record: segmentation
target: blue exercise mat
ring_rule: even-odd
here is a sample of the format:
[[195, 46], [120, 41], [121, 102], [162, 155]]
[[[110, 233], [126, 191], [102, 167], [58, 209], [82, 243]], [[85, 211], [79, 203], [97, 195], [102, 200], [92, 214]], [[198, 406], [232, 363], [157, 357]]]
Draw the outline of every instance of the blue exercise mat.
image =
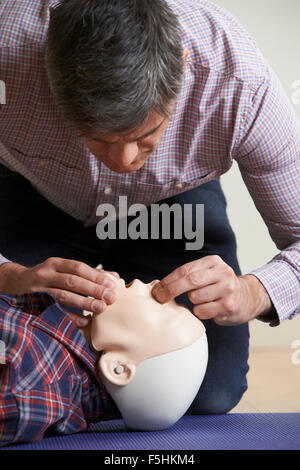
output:
[[185, 416], [172, 427], [167, 430], [156, 432], [137, 432], [127, 431], [122, 420], [109, 421], [91, 425], [87, 432], [65, 436], [47, 437], [38, 442], [30, 444], [21, 444], [8, 446], [1, 449], [30, 450], [174, 450], [300, 450], [300, 413], [273, 413], [271, 414], [235, 414], [219, 415]]

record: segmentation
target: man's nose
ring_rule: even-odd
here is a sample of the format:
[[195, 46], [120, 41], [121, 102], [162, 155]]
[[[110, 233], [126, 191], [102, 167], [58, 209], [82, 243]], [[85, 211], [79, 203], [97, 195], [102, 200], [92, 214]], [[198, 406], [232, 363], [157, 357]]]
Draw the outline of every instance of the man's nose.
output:
[[136, 158], [138, 154], [138, 146], [137, 142], [118, 142], [110, 145], [109, 152], [109, 158], [119, 165], [126, 167], [133, 163]]

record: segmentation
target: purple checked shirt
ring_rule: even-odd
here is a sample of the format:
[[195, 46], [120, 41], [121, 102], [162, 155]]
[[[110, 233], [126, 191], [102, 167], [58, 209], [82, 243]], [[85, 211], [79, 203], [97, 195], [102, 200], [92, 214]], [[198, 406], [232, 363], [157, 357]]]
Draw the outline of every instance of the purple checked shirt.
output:
[[[210, 1], [202, 0], [168, 0], [181, 22], [184, 47], [188, 49], [188, 61], [182, 90], [177, 102], [172, 120], [168, 126], [158, 147], [141, 169], [131, 174], [117, 174], [105, 167], [88, 149], [75, 131], [64, 122], [50, 91], [44, 62], [45, 42], [49, 18], [49, 9], [59, 2], [40, 0], [1, 0], [0, 5], [0, 79], [6, 84], [6, 102], [0, 111], [0, 162], [23, 175], [44, 197], [73, 217], [83, 222], [85, 227], [94, 225], [100, 220], [95, 213], [99, 204], [109, 203], [118, 208], [119, 196], [127, 196], [128, 206], [134, 203], [150, 204], [179, 193], [189, 190], [218, 177], [230, 169], [236, 159], [243, 179], [279, 251], [277, 255], [265, 265], [251, 272], [261, 281], [271, 298], [280, 320], [293, 317], [300, 312], [300, 125], [292, 106], [279, 81], [253, 39], [233, 16]], [[0, 257], [0, 264], [8, 260]]]

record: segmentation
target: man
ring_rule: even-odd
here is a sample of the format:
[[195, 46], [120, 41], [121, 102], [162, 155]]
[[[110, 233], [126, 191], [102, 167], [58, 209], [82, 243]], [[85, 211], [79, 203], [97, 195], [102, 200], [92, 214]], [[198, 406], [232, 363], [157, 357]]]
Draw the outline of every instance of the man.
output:
[[[253, 40], [232, 16], [209, 1], [179, 0], [128, 1], [66, 0], [50, 2], [1, 2], [1, 79], [6, 85], [6, 102], [0, 112], [0, 130], [2, 173], [0, 192], [1, 216], [1, 244], [0, 291], [11, 294], [45, 291], [66, 307], [101, 312], [115, 300], [114, 287], [105, 274], [94, 269], [100, 261], [106, 270], [115, 271], [127, 282], [136, 277], [146, 282], [161, 278], [152, 295], [161, 303], [178, 296], [205, 323], [210, 353], [206, 376], [200, 391], [190, 409], [189, 413], [225, 413], [237, 404], [246, 388], [248, 345], [248, 321], [256, 317], [275, 325], [299, 313], [299, 154], [300, 144], [298, 120], [281, 86]], [[186, 251], [183, 239], [97, 240], [95, 232], [97, 206], [106, 202], [116, 205], [119, 195], [127, 195], [129, 204], [136, 202], [148, 205], [159, 201], [168, 204], [205, 204], [204, 244], [202, 250]], [[274, 240], [281, 252], [265, 266], [241, 276], [236, 256], [235, 239], [226, 217], [226, 204], [218, 179], [233, 163], [237, 161], [246, 185]]]

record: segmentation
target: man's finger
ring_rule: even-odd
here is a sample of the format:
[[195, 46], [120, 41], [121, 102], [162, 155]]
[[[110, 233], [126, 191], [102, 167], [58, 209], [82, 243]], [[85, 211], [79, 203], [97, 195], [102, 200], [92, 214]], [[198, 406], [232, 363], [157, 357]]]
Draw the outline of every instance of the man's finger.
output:
[[[90, 281], [72, 274], [55, 273], [52, 277], [51, 282], [51, 288], [60, 289], [63, 291], [68, 291], [72, 293], [78, 293], [83, 296], [87, 295], [96, 299], [100, 299], [104, 300], [108, 304], [112, 304], [116, 300], [116, 296], [114, 290], [116, 286], [116, 282], [112, 280], [112, 276], [108, 277], [103, 280], [102, 284]], [[74, 305], [68, 304], [72, 307]]]
[[202, 320], [206, 320], [214, 318], [217, 314], [218, 312], [218, 303], [216, 302], [211, 302], [204, 304], [200, 305], [196, 305], [193, 307], [193, 311], [195, 315], [196, 316], [200, 319]]
[[[95, 313], [102, 313], [109, 304], [114, 302], [107, 302], [103, 299], [94, 298], [93, 294], [89, 297], [84, 296], [75, 292], [73, 292], [61, 289], [52, 288], [48, 288], [47, 292], [53, 296], [59, 304], [73, 308], [84, 310]], [[115, 298], [116, 300], [116, 296], [114, 293]]]
[[87, 326], [90, 321], [91, 317], [90, 315], [85, 316], [81, 314], [77, 314], [73, 312], [71, 312], [64, 308], [64, 311], [77, 327], [83, 327]]
[[55, 264], [56, 271], [65, 274], [74, 274], [81, 278], [91, 281], [95, 283], [100, 284], [105, 280], [103, 279], [111, 280], [111, 275], [115, 277], [120, 277], [118, 273], [112, 272], [109, 276], [109, 272], [102, 269], [98, 269], [90, 267], [89, 265], [83, 262], [75, 260], [70, 259], [58, 258], [50, 258], [51, 262]]
[[178, 267], [160, 281], [163, 285], [167, 285], [167, 284], [176, 280], [196, 270], [201, 269], [208, 269], [214, 266], [216, 261], [216, 255], [210, 255], [205, 257], [195, 260]]
[[[195, 265], [193, 270], [191, 269], [188, 271], [182, 269], [182, 267], [176, 270], [175, 279], [173, 279], [168, 276], [168, 279], [164, 278], [152, 288], [152, 294], [157, 301], [164, 303], [184, 293], [216, 283], [218, 280], [216, 273], [213, 269], [199, 267]], [[182, 273], [178, 277], [178, 273]]]
[[220, 289], [220, 283], [215, 282], [215, 283], [209, 285], [205, 285], [205, 287], [203, 288], [199, 288], [192, 290], [189, 291], [188, 296], [189, 300], [195, 305], [198, 305], [211, 302], [218, 300], [221, 296]]
[[110, 274], [118, 279], [120, 278], [120, 276], [117, 272], [111, 271], [104, 271], [104, 273], [106, 273]]

